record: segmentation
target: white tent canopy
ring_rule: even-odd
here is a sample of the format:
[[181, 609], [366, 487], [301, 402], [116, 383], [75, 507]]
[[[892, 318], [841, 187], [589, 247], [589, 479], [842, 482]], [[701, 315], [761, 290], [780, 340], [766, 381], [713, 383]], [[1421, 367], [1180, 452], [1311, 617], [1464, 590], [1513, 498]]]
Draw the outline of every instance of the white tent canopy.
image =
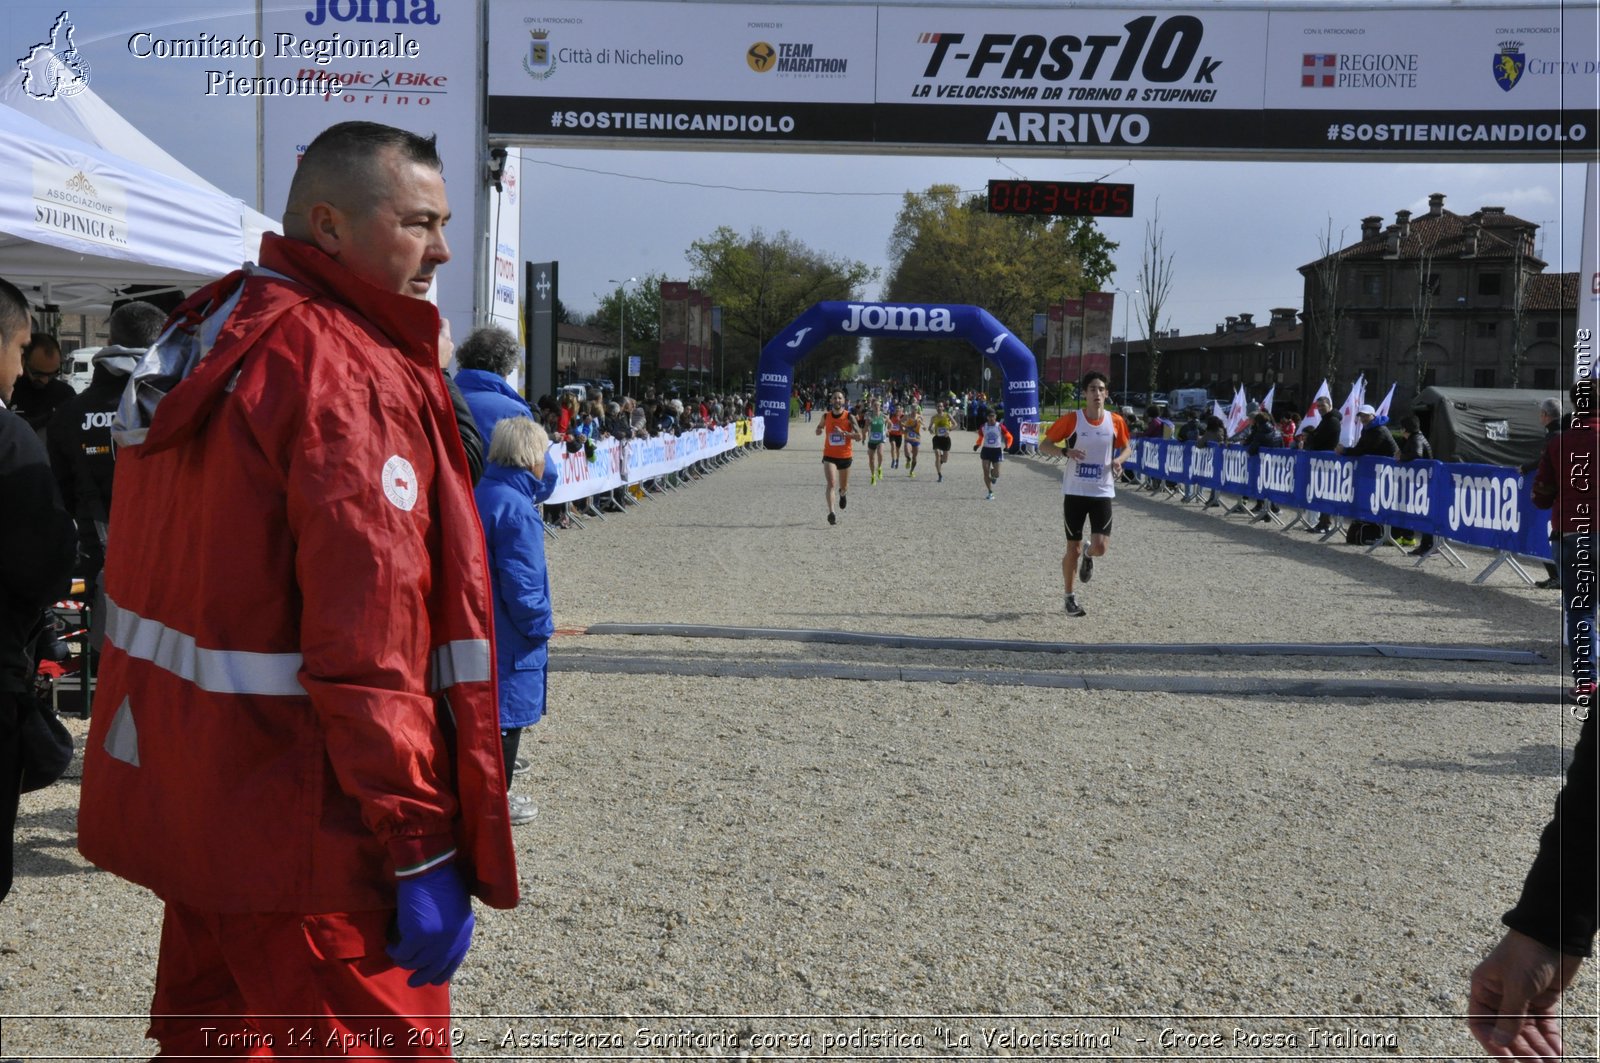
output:
[[[175, 285], [190, 290], [256, 257], [261, 232], [278, 226], [176, 162], [86, 89], [75, 96], [34, 102], [21, 92], [14, 76], [0, 84], [0, 106], [0, 267], [0, 276], [21, 287], [37, 289], [37, 298], [71, 310], [108, 305], [117, 290], [132, 285]], [[48, 119], [48, 125], [23, 111]]]

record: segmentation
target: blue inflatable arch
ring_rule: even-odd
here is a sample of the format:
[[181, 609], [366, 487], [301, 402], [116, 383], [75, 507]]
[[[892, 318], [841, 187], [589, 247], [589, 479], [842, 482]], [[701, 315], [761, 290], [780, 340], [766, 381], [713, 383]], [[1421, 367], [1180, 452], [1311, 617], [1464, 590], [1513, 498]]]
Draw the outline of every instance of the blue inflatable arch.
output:
[[779, 450], [787, 444], [794, 367], [822, 340], [835, 335], [890, 337], [902, 339], [966, 339], [1000, 370], [1006, 423], [1015, 438], [1019, 436], [1019, 423], [1039, 420], [1037, 364], [1031, 351], [987, 311], [971, 305], [868, 303], [826, 301], [815, 304], [789, 324], [763, 348], [759, 359], [756, 392], [757, 410], [764, 421], [764, 447]]

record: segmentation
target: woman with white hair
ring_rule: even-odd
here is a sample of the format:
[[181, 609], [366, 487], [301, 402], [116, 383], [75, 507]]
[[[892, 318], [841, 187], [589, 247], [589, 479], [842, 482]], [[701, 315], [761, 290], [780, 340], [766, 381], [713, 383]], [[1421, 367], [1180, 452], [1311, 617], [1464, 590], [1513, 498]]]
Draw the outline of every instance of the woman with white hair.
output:
[[[554, 632], [549, 581], [543, 543], [543, 522], [538, 506], [553, 493], [557, 483], [556, 468], [546, 460], [550, 442], [547, 432], [528, 417], [503, 417], [495, 427], [484, 472], [475, 492], [486, 541], [493, 591], [494, 625], [501, 735], [508, 793], [523, 729], [540, 721], [546, 708], [548, 641]], [[509, 798], [512, 824], [528, 823], [538, 812], [530, 797], [514, 794]]]

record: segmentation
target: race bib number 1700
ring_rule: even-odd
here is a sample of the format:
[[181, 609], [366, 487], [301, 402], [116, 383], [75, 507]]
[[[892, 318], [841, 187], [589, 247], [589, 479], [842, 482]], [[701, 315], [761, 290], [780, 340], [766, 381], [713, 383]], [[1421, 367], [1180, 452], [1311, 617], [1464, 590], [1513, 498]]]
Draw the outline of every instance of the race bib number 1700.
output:
[[1098, 480], [1103, 477], [1104, 467], [1102, 463], [1079, 463], [1077, 470], [1077, 477], [1088, 480]]

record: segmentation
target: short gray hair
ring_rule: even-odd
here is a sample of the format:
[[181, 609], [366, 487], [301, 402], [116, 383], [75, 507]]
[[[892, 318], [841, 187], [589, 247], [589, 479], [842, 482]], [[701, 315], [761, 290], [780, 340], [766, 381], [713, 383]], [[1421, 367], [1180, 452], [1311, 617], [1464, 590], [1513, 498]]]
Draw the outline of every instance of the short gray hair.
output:
[[152, 345], [159, 336], [167, 316], [160, 308], [147, 301], [137, 300], [120, 305], [110, 316], [108, 328], [110, 345], [132, 349], [145, 349]]
[[1540, 414], [1552, 420], [1559, 420], [1562, 414], [1562, 404], [1558, 398], [1546, 397], [1540, 402], [1539, 409]]
[[526, 469], [543, 478], [550, 439], [545, 430], [527, 416], [501, 418], [494, 429], [487, 458], [491, 462], [508, 467]]
[[457, 363], [461, 368], [491, 372], [506, 378], [521, 364], [522, 350], [515, 336], [502, 327], [490, 325], [476, 329], [456, 348], [455, 355]]

